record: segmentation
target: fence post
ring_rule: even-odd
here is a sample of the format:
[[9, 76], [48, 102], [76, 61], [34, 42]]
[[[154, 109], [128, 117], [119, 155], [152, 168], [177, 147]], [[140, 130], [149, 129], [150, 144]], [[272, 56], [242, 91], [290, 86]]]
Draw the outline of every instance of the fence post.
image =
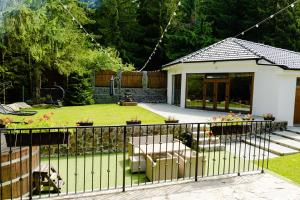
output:
[[32, 199], [32, 188], [33, 190], [32, 185], [32, 129], [29, 130], [30, 135], [30, 139], [29, 152], [29, 199]]
[[125, 175], [126, 159], [126, 136], [127, 128], [128, 127], [124, 126], [123, 139], [123, 184], [122, 191], [125, 192]]
[[195, 175], [195, 180], [197, 183], [198, 179], [198, 169], [199, 153], [199, 145], [200, 129], [200, 125], [198, 122], [197, 127], [197, 135], [196, 150], [196, 160]]

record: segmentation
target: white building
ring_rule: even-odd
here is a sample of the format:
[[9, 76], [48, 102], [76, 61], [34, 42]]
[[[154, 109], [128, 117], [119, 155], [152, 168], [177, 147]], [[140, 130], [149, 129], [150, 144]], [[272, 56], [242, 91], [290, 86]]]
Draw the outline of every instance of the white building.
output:
[[168, 70], [168, 103], [186, 108], [190, 108], [251, 113], [255, 115], [262, 115], [267, 113], [271, 113], [275, 116], [277, 120], [283, 120], [288, 121], [289, 125], [300, 123], [300, 53], [234, 38], [229, 38], [164, 65], [164, 70]]

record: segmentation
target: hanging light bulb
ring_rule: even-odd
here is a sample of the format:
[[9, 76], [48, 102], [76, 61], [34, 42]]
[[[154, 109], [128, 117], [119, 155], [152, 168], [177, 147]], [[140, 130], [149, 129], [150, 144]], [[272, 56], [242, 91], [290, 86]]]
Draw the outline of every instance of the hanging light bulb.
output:
[[72, 17], [72, 20], [75, 21], [75, 19], [76, 18]]
[[174, 12], [173, 15], [176, 16], [176, 12]]
[[242, 32], [241, 35], [244, 35], [244, 32]]
[[63, 9], [67, 9], [68, 8], [67, 5], [62, 6], [65, 8]]
[[94, 38], [92, 38], [92, 41], [94, 41]]
[[275, 15], [271, 15], [270, 18], [273, 18], [274, 16]]
[[80, 25], [80, 28], [83, 29], [83, 27], [84, 26]]
[[291, 4], [291, 8], [294, 8], [294, 4]]
[[259, 26], [259, 24], [254, 25], [256, 26], [257, 29]]
[[178, 6], [181, 6], [181, 1], [179, 1], [178, 4]]

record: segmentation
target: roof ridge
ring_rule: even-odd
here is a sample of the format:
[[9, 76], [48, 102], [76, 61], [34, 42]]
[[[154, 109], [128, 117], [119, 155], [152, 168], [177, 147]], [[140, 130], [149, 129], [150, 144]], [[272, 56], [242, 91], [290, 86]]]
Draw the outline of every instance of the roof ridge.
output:
[[[241, 39], [233, 38], [232, 39], [233, 43], [234, 42], [243, 48], [244, 48], [254, 54], [259, 57], [266, 57], [253, 49], [248, 47], [243, 44], [242, 44], [238, 41]], [[241, 41], [245, 41], [247, 40], [243, 40]]]
[[265, 47], [274, 49], [287, 52], [289, 53], [293, 53], [299, 55], [300, 55], [300, 52], [298, 52], [290, 50], [277, 47], [276, 47], [269, 45], [257, 42], [250, 41], [236, 38], [234, 38], [235, 40], [240, 41], [241, 41], [254, 44]]

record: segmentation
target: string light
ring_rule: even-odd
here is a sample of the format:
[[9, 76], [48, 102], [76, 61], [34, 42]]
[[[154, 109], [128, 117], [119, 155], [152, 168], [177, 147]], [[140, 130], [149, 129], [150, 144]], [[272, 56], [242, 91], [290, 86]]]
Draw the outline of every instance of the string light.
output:
[[144, 70], [147, 66], [152, 58], [155, 54], [157, 50], [158, 47], [162, 41], [166, 32], [168, 31], [169, 26], [170, 26], [173, 19], [176, 15], [176, 11], [177, 11], [179, 6], [181, 5], [181, 1], [179, 0], [179, 1], [176, 6], [173, 13], [170, 18], [160, 38], [157, 43], [152, 52], [143, 66], [140, 70], [137, 70], [140, 72]]
[[89, 34], [89, 33], [83, 26], [75, 17], [68, 8], [68, 6], [63, 4], [60, 0], [59, 1], [60, 5], [61, 4], [65, 11], [66, 10], [68, 14], [68, 16], [69, 14], [72, 19], [72, 21], [76, 22], [77, 24], [80, 28], [81, 29], [84, 31], [86, 36], [90, 38], [92, 42], [96, 42], [96, 45], [102, 49], [101, 45], [98, 43], [96, 41], [92, 35], [93, 34]]
[[261, 21], [253, 26], [252, 26], [249, 28], [234, 36], [234, 37], [238, 37], [242, 35], [243, 35], [248, 32], [254, 28], [259, 28], [259, 24], [260, 25], [268, 21], [284, 11], [290, 8], [294, 8], [295, 6], [295, 4], [299, 3], [300, 0], [296, 0], [296, 1], [283, 8], [275, 13], [271, 15], [269, 15], [271, 16]]

